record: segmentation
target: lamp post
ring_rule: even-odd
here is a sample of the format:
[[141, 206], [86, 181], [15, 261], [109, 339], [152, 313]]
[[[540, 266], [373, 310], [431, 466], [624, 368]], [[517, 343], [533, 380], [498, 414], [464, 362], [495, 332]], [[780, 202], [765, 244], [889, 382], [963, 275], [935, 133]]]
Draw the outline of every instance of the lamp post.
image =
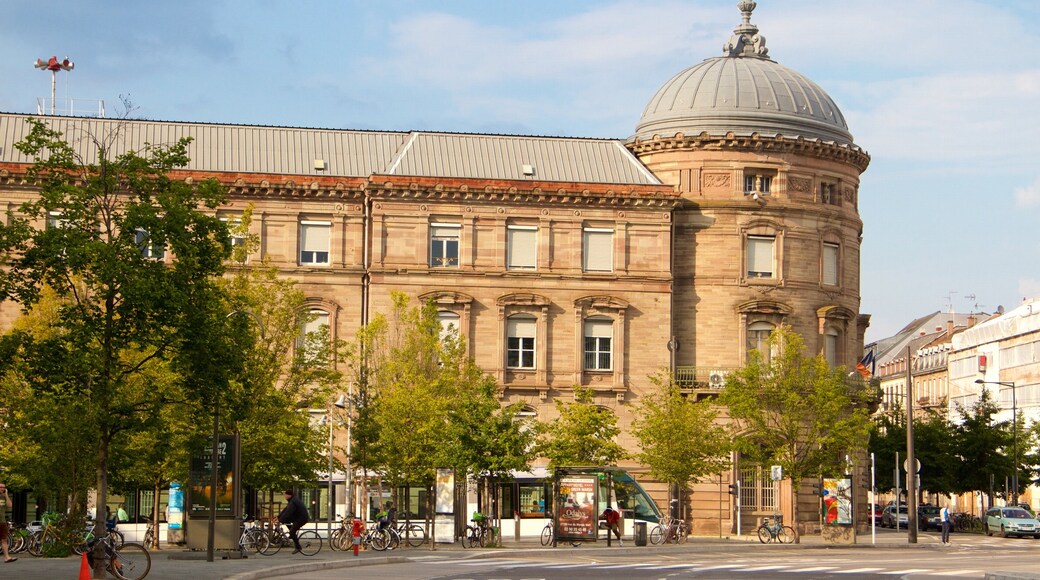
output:
[[1012, 381], [1007, 382], [995, 381], [987, 381], [980, 379], [976, 379], [975, 384], [992, 384], [1010, 388], [1012, 393], [1013, 434], [1012, 444], [1013, 448], [1012, 490], [1011, 496], [1013, 504], [1017, 503], [1018, 479], [1017, 428], [1017, 407], [1015, 383]]
[[334, 430], [335, 422], [332, 418], [333, 408], [346, 409], [345, 395], [341, 395], [330, 407], [326, 416], [329, 428], [328, 469], [328, 537], [331, 542], [332, 524], [335, 514], [333, 479], [334, 461], [333, 457], [334, 451]]

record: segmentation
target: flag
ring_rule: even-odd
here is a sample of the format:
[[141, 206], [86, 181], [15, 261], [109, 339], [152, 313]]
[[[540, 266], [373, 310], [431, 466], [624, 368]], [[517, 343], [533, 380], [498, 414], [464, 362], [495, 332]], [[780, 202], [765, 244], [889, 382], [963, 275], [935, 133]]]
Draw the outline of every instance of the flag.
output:
[[856, 366], [856, 371], [866, 379], [870, 378], [874, 375], [875, 365], [874, 351], [870, 350]]

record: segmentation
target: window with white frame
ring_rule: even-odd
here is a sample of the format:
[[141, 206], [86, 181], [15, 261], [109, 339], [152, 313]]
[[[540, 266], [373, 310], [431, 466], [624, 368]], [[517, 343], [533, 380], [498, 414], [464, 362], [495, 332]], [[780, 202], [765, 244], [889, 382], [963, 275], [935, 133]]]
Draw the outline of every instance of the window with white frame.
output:
[[584, 323], [584, 369], [592, 371], [610, 371], [613, 367], [612, 347], [613, 331], [613, 320], [604, 318], [589, 318]]
[[440, 333], [440, 339], [443, 341], [450, 337], [457, 338], [461, 336], [460, 321], [460, 316], [454, 312], [442, 310], [438, 312], [438, 318], [441, 330]]
[[823, 343], [824, 358], [831, 367], [837, 367], [840, 363], [840, 333], [835, 328], [827, 328], [823, 337], [824, 345]]
[[162, 260], [165, 255], [164, 246], [152, 242], [150, 233], [145, 230], [139, 228], [135, 233], [135, 242], [141, 253], [142, 257], [149, 259]]
[[823, 244], [822, 261], [822, 281], [824, 285], [837, 286], [839, 281], [839, 260], [840, 246], [836, 243], [827, 242]]
[[235, 216], [223, 216], [218, 219], [227, 225], [229, 232], [229, 240], [233, 249], [246, 244], [246, 235], [243, 229], [241, 217]]
[[448, 223], [432, 223], [430, 227], [430, 266], [438, 268], [457, 267], [459, 263], [459, 248], [461, 225]]
[[752, 350], [756, 350], [761, 354], [763, 362], [767, 365], [770, 364], [772, 356], [772, 348], [769, 339], [771, 334], [775, 328], [773, 324], [761, 321], [757, 321], [750, 324], [747, 329], [747, 339], [746, 349], [749, 354]]
[[771, 187], [772, 176], [760, 174], [745, 173], [745, 184], [744, 191], [746, 194], [757, 193], [770, 193]]
[[323, 221], [313, 221], [305, 220], [300, 222], [300, 265], [330, 265], [330, 256], [331, 222]]
[[507, 268], [517, 270], [535, 270], [537, 265], [537, 238], [538, 230], [537, 226], [511, 225], [507, 227]]
[[755, 235], [749, 235], [746, 239], [746, 250], [747, 278], [756, 279], [773, 278], [775, 270], [775, 236]]
[[313, 309], [308, 312], [307, 319], [303, 322], [298, 340], [298, 348], [307, 362], [312, 363], [320, 363], [327, 350], [328, 343], [331, 337], [329, 333], [330, 323], [330, 317], [328, 312], [318, 309]]
[[47, 230], [61, 229], [67, 226], [67, 220], [64, 219], [62, 212], [54, 211], [49, 211], [47, 217]]
[[535, 369], [535, 362], [537, 326], [535, 317], [523, 316], [512, 316], [507, 321], [507, 368], [516, 369]]
[[613, 260], [614, 230], [610, 228], [583, 228], [583, 272], [610, 272], [614, 270]]

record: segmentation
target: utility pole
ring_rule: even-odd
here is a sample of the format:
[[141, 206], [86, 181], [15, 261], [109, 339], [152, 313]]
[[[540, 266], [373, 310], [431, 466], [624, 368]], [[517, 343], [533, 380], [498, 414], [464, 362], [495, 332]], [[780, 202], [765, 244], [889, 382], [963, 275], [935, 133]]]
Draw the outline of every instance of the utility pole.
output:
[[908, 543], [916, 544], [918, 537], [916, 462], [915, 456], [913, 428], [913, 392], [911, 351], [908, 345], [906, 353], [906, 364], [907, 426], [907, 472], [906, 483], [908, 498], [907, 504], [908, 514]]

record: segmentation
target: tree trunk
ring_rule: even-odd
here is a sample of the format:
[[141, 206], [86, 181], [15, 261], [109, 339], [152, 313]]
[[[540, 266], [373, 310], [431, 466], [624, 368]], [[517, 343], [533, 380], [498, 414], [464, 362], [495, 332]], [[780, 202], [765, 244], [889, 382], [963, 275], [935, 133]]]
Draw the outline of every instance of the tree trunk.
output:
[[[95, 509], [95, 522], [93, 531], [95, 538], [99, 538], [107, 533], [107, 515], [105, 510], [107, 505], [107, 470], [109, 446], [109, 441], [107, 437], [102, 437], [99, 442], [97, 472], [97, 505]], [[99, 542], [95, 544], [92, 575], [94, 579], [103, 580], [106, 576], [106, 570], [107, 564], [104, 547]]]

